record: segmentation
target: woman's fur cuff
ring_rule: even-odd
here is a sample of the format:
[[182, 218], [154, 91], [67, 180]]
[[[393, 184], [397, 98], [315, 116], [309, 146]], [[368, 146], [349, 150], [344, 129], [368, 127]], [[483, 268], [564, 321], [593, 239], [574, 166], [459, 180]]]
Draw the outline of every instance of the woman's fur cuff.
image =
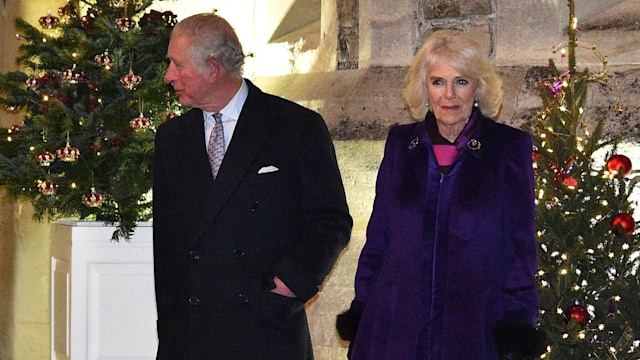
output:
[[531, 360], [536, 359], [545, 352], [548, 340], [545, 332], [530, 325], [514, 323], [498, 322], [494, 330], [494, 336], [499, 354], [499, 359], [504, 360]]
[[336, 316], [336, 327], [340, 338], [346, 341], [353, 341], [355, 338], [359, 324], [362, 315], [362, 311], [359, 311], [351, 307], [350, 309]]

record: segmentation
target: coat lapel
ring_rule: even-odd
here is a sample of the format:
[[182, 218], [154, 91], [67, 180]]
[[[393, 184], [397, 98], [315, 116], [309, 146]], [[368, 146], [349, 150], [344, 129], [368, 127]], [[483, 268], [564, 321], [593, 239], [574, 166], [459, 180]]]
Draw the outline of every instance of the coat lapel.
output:
[[232, 139], [226, 152], [217, 177], [209, 189], [206, 210], [201, 226], [195, 239], [200, 239], [204, 231], [212, 222], [246, 174], [253, 160], [262, 147], [272, 125], [273, 121], [266, 104], [264, 94], [256, 87], [247, 80], [249, 87], [249, 93], [238, 120]]
[[403, 185], [406, 196], [416, 201], [420, 202], [419, 207], [424, 208], [423, 202], [426, 197], [429, 169], [430, 166], [437, 166], [434, 155], [432, 154], [429, 137], [426, 128], [425, 121], [414, 124], [411, 131], [406, 138], [406, 142], [403, 146], [408, 155], [407, 158], [407, 167], [406, 174], [411, 174], [411, 177], [407, 176]]
[[492, 135], [494, 131], [491, 128], [495, 125], [495, 121], [484, 117], [479, 118], [480, 123], [478, 129], [472, 136], [466, 145], [465, 152], [481, 161], [487, 150], [491, 147]]
[[[185, 159], [192, 159], [196, 167], [196, 173], [206, 179], [206, 175], [211, 173], [209, 162], [204, 141], [204, 122], [202, 112], [198, 110], [193, 110], [187, 114], [188, 118], [181, 119], [186, 125], [182, 128], [185, 134], [176, 134], [176, 136], [181, 136], [182, 139], [190, 139], [183, 143], [185, 154], [184, 153]], [[197, 141], [197, 139], [202, 139], [202, 141]], [[196, 139], [196, 141], [192, 141], [192, 139]]]

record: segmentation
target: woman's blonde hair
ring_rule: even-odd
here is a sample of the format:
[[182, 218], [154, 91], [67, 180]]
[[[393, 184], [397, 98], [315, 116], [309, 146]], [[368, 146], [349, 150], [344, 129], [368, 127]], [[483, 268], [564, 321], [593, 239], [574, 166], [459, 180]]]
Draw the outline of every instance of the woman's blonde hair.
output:
[[483, 51], [481, 47], [472, 37], [460, 30], [446, 29], [436, 31], [427, 38], [413, 60], [407, 76], [408, 85], [404, 91], [404, 97], [414, 119], [419, 120], [424, 119], [428, 110], [428, 96], [426, 86], [426, 81], [430, 70], [438, 61], [443, 61], [464, 76], [477, 80], [478, 85], [476, 93], [476, 99], [482, 114], [490, 118], [495, 118], [499, 113], [503, 97], [502, 81], [488, 57]]

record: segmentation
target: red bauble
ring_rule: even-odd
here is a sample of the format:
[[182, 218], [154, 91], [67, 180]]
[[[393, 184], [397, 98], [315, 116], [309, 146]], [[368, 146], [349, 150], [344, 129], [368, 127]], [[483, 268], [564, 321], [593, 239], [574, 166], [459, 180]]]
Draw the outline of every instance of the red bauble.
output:
[[613, 228], [614, 233], [619, 235], [622, 233], [620, 227], [629, 235], [633, 234], [635, 227], [635, 221], [631, 215], [627, 213], [619, 213], [612, 218], [611, 224]]
[[534, 150], [532, 153], [532, 160], [534, 163], [537, 162], [538, 157], [540, 156], [540, 152]]
[[580, 305], [573, 305], [568, 308], [564, 311], [565, 316], [565, 320], [567, 323], [572, 319], [576, 320], [581, 326], [585, 326], [588, 322], [590, 318], [589, 314], [586, 308]]
[[616, 176], [621, 173], [625, 176], [628, 176], [631, 172], [632, 168], [632, 164], [630, 160], [627, 156], [618, 154], [619, 155], [613, 155], [607, 162], [607, 169], [611, 174]]
[[86, 30], [90, 29], [93, 25], [94, 21], [94, 18], [87, 16], [83, 16], [81, 19], [81, 27]]

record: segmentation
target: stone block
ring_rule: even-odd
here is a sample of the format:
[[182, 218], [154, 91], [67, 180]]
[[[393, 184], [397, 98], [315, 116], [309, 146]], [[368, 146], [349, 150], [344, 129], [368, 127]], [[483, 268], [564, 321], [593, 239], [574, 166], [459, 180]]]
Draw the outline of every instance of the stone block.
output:
[[422, 6], [425, 18], [430, 19], [457, 18], [478, 15], [487, 15], [492, 12], [490, 0], [434, 0], [430, 1], [425, 1]]

